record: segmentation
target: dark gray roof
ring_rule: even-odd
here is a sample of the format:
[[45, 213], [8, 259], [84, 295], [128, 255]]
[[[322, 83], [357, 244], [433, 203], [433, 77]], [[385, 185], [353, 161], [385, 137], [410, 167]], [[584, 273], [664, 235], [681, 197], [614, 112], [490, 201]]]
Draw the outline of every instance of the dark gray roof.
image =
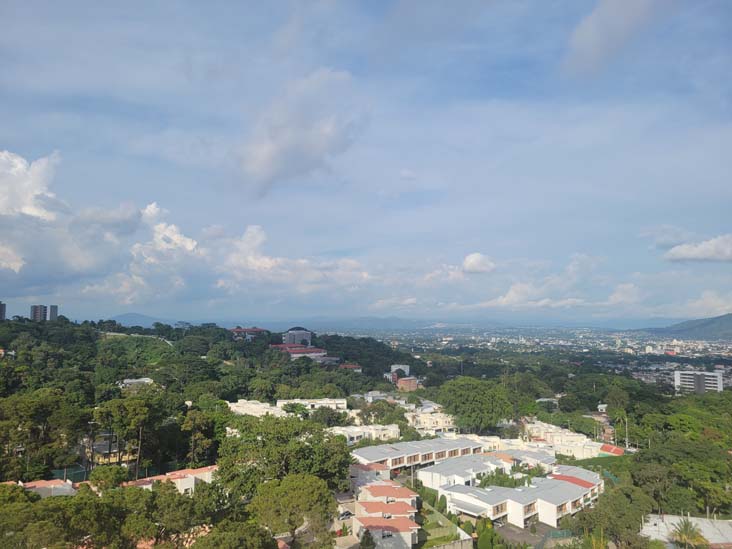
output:
[[368, 447], [354, 450], [352, 454], [357, 457], [370, 462], [376, 462], [401, 456], [434, 452], [445, 450], [481, 447], [481, 443], [466, 439], [461, 438], [453, 439], [436, 439], [388, 444]]

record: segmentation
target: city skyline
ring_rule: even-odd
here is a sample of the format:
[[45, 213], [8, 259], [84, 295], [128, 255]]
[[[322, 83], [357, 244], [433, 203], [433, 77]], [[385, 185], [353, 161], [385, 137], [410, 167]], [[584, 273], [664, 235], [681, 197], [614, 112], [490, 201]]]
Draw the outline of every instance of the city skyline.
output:
[[729, 224], [732, 129], [732, 6], [720, 0], [695, 5], [663, 0], [598, 1], [553, 5], [518, 2], [468, 2], [458, 15], [436, 2], [370, 3], [362, 6], [325, 2], [281, 5], [267, 10], [233, 4], [211, 7], [171, 4], [85, 7], [84, 14], [54, 3], [0, 6], [6, 26], [0, 36], [0, 252], [0, 296], [10, 314], [25, 314], [35, 303], [60, 303], [66, 316], [81, 319], [135, 312], [173, 319], [287, 318], [369, 316], [442, 319], [483, 318], [507, 322], [708, 317], [731, 312], [732, 229]]

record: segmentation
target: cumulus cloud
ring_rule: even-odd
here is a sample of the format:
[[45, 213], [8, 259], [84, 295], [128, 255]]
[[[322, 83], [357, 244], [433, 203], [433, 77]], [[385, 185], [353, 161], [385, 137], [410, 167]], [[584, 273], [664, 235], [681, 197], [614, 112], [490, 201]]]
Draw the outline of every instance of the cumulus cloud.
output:
[[462, 268], [464, 272], [473, 274], [478, 273], [489, 273], [495, 269], [495, 263], [488, 257], [481, 253], [475, 252], [466, 256], [463, 261]]
[[569, 49], [564, 63], [573, 70], [584, 72], [596, 70], [621, 49], [663, 8], [670, 3], [666, 0], [598, 0], [594, 10], [582, 20], [573, 31], [569, 43]]
[[22, 257], [13, 249], [11, 247], [0, 242], [0, 269], [7, 269], [18, 273], [25, 263]]
[[732, 234], [724, 234], [701, 242], [676, 245], [666, 252], [665, 258], [672, 261], [697, 261], [720, 262], [727, 262], [732, 261]]
[[21, 214], [48, 220], [55, 219], [55, 214], [50, 207], [55, 201], [55, 195], [49, 191], [49, 185], [53, 175], [55, 166], [58, 162], [59, 156], [55, 153], [30, 163], [18, 155], [5, 150], [0, 152], [0, 215], [16, 216]]
[[732, 313], [732, 293], [724, 293], [711, 290], [706, 290], [696, 299], [689, 300], [683, 308], [683, 313], [688, 316], [695, 317], [710, 317], [723, 315], [728, 313]]
[[693, 240], [695, 237], [694, 233], [683, 228], [673, 225], [666, 224], [653, 227], [641, 231], [640, 236], [644, 238], [648, 238], [652, 240], [653, 246], [658, 249], [667, 250], [673, 247]]
[[419, 302], [416, 297], [391, 297], [389, 298], [385, 298], [379, 299], [370, 304], [368, 309], [375, 310], [403, 309], [413, 307]]
[[637, 303], [641, 298], [641, 291], [634, 283], [621, 283], [616, 286], [614, 290], [608, 298], [607, 305], [631, 305]]
[[321, 68], [291, 84], [289, 89], [280, 97], [275, 100], [259, 121], [253, 135], [243, 149], [242, 163], [247, 180], [265, 190], [276, 183], [310, 175], [327, 167], [329, 161], [349, 148], [355, 138], [362, 119], [358, 109], [353, 103], [354, 92], [351, 75], [347, 72]]

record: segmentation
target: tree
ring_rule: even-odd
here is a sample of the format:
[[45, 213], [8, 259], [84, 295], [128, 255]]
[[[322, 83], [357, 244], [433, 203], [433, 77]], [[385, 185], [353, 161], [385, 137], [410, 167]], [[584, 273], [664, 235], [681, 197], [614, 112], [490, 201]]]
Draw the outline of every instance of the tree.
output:
[[447, 412], [456, 416], [458, 426], [469, 431], [483, 432], [494, 428], [499, 421], [511, 418], [513, 414], [513, 408], [505, 388], [492, 382], [466, 377], [460, 377], [447, 382], [441, 387], [438, 396], [440, 402], [444, 405]]
[[190, 433], [190, 437], [189, 450], [187, 454], [188, 463], [192, 467], [202, 466], [208, 462], [209, 453], [213, 444], [213, 434], [214, 427], [213, 422], [205, 413], [198, 410], [193, 409], [188, 411], [181, 427], [184, 432]]
[[97, 466], [92, 471], [89, 478], [90, 482], [96, 487], [103, 492], [110, 489], [120, 486], [123, 482], [127, 480], [128, 473], [126, 468], [119, 466]]
[[675, 525], [671, 534], [671, 541], [683, 546], [686, 549], [690, 547], [694, 548], [708, 545], [709, 542], [704, 538], [699, 527], [694, 524], [690, 519], [685, 517], [683, 518]]
[[193, 549], [277, 549], [277, 543], [267, 531], [252, 522], [243, 523], [227, 521], [224, 521], [213, 528], [208, 534], [197, 539], [193, 545]]
[[326, 483], [313, 475], [301, 474], [293, 474], [285, 477], [281, 480], [271, 480], [260, 485], [248, 508], [260, 524], [264, 525], [273, 533], [288, 531], [293, 539], [297, 539], [297, 529], [307, 522], [308, 533], [322, 544], [329, 538], [328, 523], [336, 509], [336, 503]]
[[361, 537], [359, 545], [359, 549], [376, 549], [376, 544], [370, 531], [366, 529], [363, 533]]
[[436, 507], [438, 512], [443, 513], [445, 513], [447, 509], [447, 504], [445, 495], [444, 494], [439, 497], [439, 498], [437, 502], [437, 506]]

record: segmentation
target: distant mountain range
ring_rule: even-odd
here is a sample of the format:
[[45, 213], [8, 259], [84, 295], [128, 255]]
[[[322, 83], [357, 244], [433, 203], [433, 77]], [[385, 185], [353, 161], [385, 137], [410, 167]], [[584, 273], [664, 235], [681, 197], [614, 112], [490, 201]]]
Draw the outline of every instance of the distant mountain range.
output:
[[686, 321], [663, 328], [651, 328], [643, 330], [654, 334], [681, 339], [712, 340], [732, 340], [732, 312], [718, 317], [693, 320]]

